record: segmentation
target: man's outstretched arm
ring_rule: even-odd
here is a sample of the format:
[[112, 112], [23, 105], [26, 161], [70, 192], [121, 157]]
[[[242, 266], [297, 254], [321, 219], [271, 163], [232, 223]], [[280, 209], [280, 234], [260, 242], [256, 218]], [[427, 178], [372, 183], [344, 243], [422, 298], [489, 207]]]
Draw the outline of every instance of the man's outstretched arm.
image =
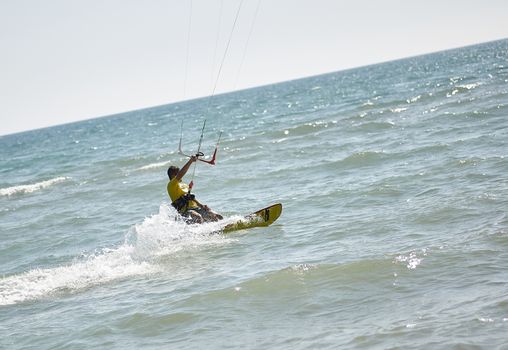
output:
[[191, 164], [197, 160], [197, 158], [194, 154], [194, 156], [191, 156], [191, 157], [187, 163], [182, 167], [175, 177], [176, 177], [177, 181], [180, 181], [187, 172], [191, 165]]

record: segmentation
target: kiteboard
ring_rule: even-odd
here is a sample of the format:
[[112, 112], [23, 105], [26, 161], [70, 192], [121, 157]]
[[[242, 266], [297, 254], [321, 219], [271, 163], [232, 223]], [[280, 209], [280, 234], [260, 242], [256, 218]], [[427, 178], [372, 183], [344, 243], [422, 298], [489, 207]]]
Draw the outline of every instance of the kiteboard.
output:
[[252, 228], [257, 227], [265, 227], [270, 225], [278, 219], [282, 212], [282, 204], [278, 203], [268, 207], [264, 208], [244, 217], [236, 222], [226, 225], [223, 229], [223, 233], [228, 233], [240, 230]]

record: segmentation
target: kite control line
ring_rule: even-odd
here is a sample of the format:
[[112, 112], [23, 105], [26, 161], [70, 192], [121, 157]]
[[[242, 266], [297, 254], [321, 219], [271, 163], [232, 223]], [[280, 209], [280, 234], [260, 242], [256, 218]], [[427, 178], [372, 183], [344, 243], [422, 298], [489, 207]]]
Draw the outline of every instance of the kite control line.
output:
[[[217, 151], [218, 149], [222, 134], [222, 131], [220, 132], [219, 137], [217, 142], [211, 159], [209, 160], [200, 158], [205, 156], [203, 152], [201, 152], [201, 148], [204, 135], [204, 131], [206, 126], [206, 120], [205, 118], [203, 125], [200, 137], [197, 151], [195, 155], [199, 161], [212, 165], [215, 165]], [[186, 157], [191, 158], [192, 156], [187, 154], [183, 152], [182, 148], [183, 130], [183, 121], [182, 119], [181, 128], [181, 135], [179, 143], [179, 148], [178, 153]], [[193, 181], [195, 173], [196, 168], [196, 164], [194, 164], [192, 179], [189, 185], [189, 193], [193, 186]]]

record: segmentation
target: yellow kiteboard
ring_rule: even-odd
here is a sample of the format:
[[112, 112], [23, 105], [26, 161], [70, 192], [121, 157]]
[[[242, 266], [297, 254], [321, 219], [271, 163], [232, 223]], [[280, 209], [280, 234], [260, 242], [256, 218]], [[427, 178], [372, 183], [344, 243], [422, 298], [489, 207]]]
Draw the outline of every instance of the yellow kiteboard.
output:
[[223, 230], [224, 233], [227, 233], [239, 230], [257, 227], [265, 227], [270, 225], [278, 219], [281, 214], [282, 210], [282, 204], [279, 203], [265, 208], [257, 211], [251, 214], [246, 216], [240, 220], [236, 222], [226, 225]]

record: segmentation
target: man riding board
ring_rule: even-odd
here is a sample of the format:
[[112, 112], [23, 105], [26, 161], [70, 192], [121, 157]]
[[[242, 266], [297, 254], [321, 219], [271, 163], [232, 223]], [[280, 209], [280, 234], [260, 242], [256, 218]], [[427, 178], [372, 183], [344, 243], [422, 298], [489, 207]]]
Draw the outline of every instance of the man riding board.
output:
[[188, 223], [201, 223], [221, 220], [223, 217], [198, 201], [192, 193], [191, 195], [189, 185], [181, 181], [183, 177], [186, 174], [193, 162], [197, 161], [198, 157], [194, 154], [189, 160], [181, 169], [175, 166], [170, 166], [167, 171], [168, 176], [170, 181], [167, 186], [167, 190], [172, 202], [172, 206], [185, 218]]

